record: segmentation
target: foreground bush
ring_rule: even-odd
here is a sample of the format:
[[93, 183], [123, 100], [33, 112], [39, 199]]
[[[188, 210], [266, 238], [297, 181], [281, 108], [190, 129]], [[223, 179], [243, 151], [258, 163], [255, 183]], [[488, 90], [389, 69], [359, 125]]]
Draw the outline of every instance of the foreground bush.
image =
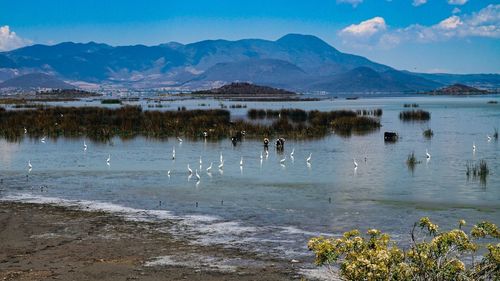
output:
[[[409, 249], [401, 249], [391, 240], [388, 234], [382, 234], [379, 230], [373, 229], [369, 230], [366, 236], [362, 236], [358, 230], [347, 232], [340, 238], [326, 238], [322, 237], [312, 238], [307, 245], [316, 255], [316, 264], [321, 265], [338, 265], [341, 277], [348, 280], [500, 280], [500, 243], [479, 244], [477, 240], [486, 238], [491, 241], [500, 240], [500, 232], [496, 225], [488, 222], [482, 222], [472, 227], [468, 235], [462, 228], [466, 224], [462, 219], [459, 223], [458, 228], [448, 231], [439, 231], [438, 225], [431, 222], [429, 218], [425, 217], [415, 224], [411, 233], [411, 245]], [[478, 258], [479, 253], [482, 257]]]

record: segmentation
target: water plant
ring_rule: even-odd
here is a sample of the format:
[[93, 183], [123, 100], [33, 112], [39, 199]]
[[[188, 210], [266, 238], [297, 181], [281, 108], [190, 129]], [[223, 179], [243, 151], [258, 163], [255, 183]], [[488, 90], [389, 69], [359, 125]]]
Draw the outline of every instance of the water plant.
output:
[[437, 281], [466, 280], [500, 280], [500, 243], [496, 243], [500, 238], [500, 231], [496, 225], [490, 222], [484, 221], [473, 226], [467, 234], [464, 229], [466, 224], [465, 220], [459, 220], [457, 228], [447, 231], [441, 231], [438, 225], [433, 223], [428, 217], [424, 217], [414, 224], [410, 234], [411, 240], [409, 248], [400, 248], [388, 235], [376, 229], [369, 229], [364, 236], [357, 229], [346, 232], [339, 238], [314, 237], [309, 240], [308, 248], [315, 253], [315, 261], [317, 265], [325, 265], [329, 267], [338, 266], [338, 272], [343, 280], [433, 280]]
[[429, 128], [423, 131], [423, 136], [428, 139], [432, 138], [434, 134], [432, 129]]
[[382, 116], [383, 112], [383, 110], [379, 108], [377, 109], [360, 109], [355, 112], [359, 115], [368, 116], [372, 115], [371, 116], [379, 117]]
[[486, 161], [484, 160], [480, 160], [479, 162], [475, 163], [469, 160], [466, 164], [466, 175], [469, 180], [472, 176], [473, 179], [479, 178], [480, 182], [485, 185], [487, 177], [489, 174], [489, 168]]
[[237, 132], [246, 131], [246, 138], [258, 138], [279, 136], [289, 138], [315, 138], [322, 137], [330, 133], [333, 128], [344, 131], [363, 131], [372, 130], [380, 127], [379, 121], [370, 117], [358, 116], [352, 111], [337, 111], [325, 112], [315, 111], [285, 110], [265, 113], [270, 114], [282, 114], [282, 118], [277, 118], [271, 123], [264, 124], [242, 120], [231, 120], [230, 112], [226, 110], [188, 110], [184, 107], [179, 107], [177, 111], [155, 111], [151, 110], [143, 111], [139, 106], [125, 106], [114, 109], [99, 107], [60, 107], [38, 108], [31, 110], [0, 110], [0, 136], [13, 141], [18, 140], [24, 136], [24, 127], [28, 132], [28, 136], [37, 138], [42, 136], [55, 137], [63, 136], [68, 137], [75, 137], [86, 136], [95, 140], [101, 140], [105, 141], [115, 136], [126, 138], [141, 136], [160, 138], [165, 138], [173, 136], [182, 136], [193, 139], [202, 138], [206, 133], [209, 139], [229, 138]]
[[426, 121], [430, 119], [430, 113], [426, 111], [422, 110], [406, 110], [408, 111], [404, 111], [400, 112], [399, 117], [402, 121]]
[[415, 152], [413, 152], [409, 154], [406, 161], [406, 164], [409, 170], [413, 173], [415, 169], [416, 165], [420, 163], [420, 161], [418, 161], [414, 153]]
[[407, 108], [411, 107], [414, 108], [419, 107], [419, 104], [414, 103], [412, 104], [404, 104], [404, 107]]
[[101, 99], [101, 104], [121, 104], [121, 100], [117, 99], [103, 99], [102, 101]]

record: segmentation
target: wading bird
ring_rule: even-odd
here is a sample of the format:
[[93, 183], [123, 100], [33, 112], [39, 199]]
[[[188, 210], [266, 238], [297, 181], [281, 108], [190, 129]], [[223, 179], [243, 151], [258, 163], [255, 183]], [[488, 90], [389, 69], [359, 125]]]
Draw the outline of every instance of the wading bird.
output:
[[210, 165], [206, 170], [208, 173], [211, 171], [213, 162], [211, 162]]
[[312, 154], [311, 152], [309, 156], [306, 160], [307, 163], [311, 163], [312, 155]]
[[280, 160], [280, 164], [283, 165], [284, 165], [286, 158], [285, 156], [284, 158]]
[[354, 157], [353, 159], [353, 163], [355, 168], [357, 168], [358, 167], [358, 163], [356, 161]]
[[240, 166], [243, 166], [243, 157], [241, 157], [240, 160]]
[[176, 155], [175, 148], [175, 146], [172, 151], [172, 160], [175, 160]]
[[189, 164], [187, 164], [188, 173], [191, 174], [192, 174], [192, 169], [191, 169]]
[[110, 154], [109, 153], [107, 160], [106, 161], [106, 162], [109, 167], [111, 159]]
[[426, 158], [429, 159], [431, 158], [431, 156], [426, 148]]
[[295, 149], [293, 147], [291, 154], [290, 152], [290, 157], [292, 157], [293, 159]]
[[88, 150], [87, 149], [87, 146], [85, 141], [85, 139], [83, 143], [84, 151]]
[[195, 173], [195, 175], [198, 182], [200, 179], [200, 174], [199, 176], [198, 171], [196, 168]]
[[477, 151], [476, 150], [476, 146], [474, 141], [473, 144], [472, 149], [473, 147], [473, 152]]

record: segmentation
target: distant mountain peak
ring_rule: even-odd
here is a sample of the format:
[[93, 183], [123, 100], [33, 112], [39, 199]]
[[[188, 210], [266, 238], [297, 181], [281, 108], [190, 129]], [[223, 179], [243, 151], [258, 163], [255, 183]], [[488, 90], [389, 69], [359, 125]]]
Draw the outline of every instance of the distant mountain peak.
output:
[[276, 42], [281, 45], [292, 47], [299, 49], [306, 48], [317, 49], [315, 50], [322, 49], [333, 50], [337, 52], [339, 51], [337, 50], [326, 42], [319, 38], [313, 35], [308, 35], [291, 33], [279, 38]]

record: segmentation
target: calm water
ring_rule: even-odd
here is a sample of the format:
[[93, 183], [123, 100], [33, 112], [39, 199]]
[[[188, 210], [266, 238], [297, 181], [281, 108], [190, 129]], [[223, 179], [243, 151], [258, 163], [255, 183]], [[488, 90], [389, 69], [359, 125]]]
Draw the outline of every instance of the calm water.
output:
[[[462, 217], [471, 223], [486, 219], [500, 224], [500, 142], [487, 142], [486, 134], [492, 135], [494, 127], [500, 127], [500, 104], [487, 104], [488, 99], [500, 101], [500, 96], [465, 98], [435, 97], [389, 98], [282, 103], [223, 102], [227, 105], [235, 103], [247, 104], [248, 108], [232, 110], [235, 118], [243, 117], [249, 108], [296, 108], [325, 110], [383, 108], [382, 130], [366, 135], [346, 138], [334, 135], [315, 141], [286, 141], [285, 166], [280, 165], [279, 160], [283, 157], [270, 147], [268, 158], [260, 162], [261, 142], [246, 140], [234, 148], [229, 140], [220, 142], [158, 141], [139, 138], [128, 141], [114, 140], [112, 144], [93, 143], [87, 140], [88, 150], [83, 152], [83, 139], [50, 139], [44, 144], [37, 140], [26, 139], [20, 143], [10, 143], [0, 139], [1, 198], [9, 199], [79, 204], [86, 207], [121, 212], [132, 218], [159, 220], [169, 218], [180, 222], [167, 231], [172, 231], [197, 243], [222, 243], [227, 246], [236, 246], [266, 254], [283, 255], [290, 258], [302, 258], [307, 255], [306, 242], [313, 234], [338, 235], [353, 228], [365, 229], [375, 227], [392, 234], [393, 238], [406, 244], [411, 226], [420, 216], [429, 216], [445, 228]], [[419, 103], [421, 109], [431, 111], [431, 121], [423, 123], [402, 123], [397, 116], [405, 103]], [[485, 185], [465, 176], [465, 165], [468, 160], [475, 161], [485, 159], [491, 169]], [[218, 101], [168, 101], [168, 107], [162, 110], [175, 109], [181, 104], [189, 108], [209, 108], [199, 103], [206, 103], [215, 108], [220, 106]], [[402, 138], [395, 144], [385, 144], [382, 137], [385, 130], [398, 132]], [[421, 162], [412, 173], [405, 165], [406, 157], [413, 151]], [[187, 165], [199, 170], [200, 155], [203, 160], [199, 183], [195, 177], [188, 178]], [[428, 127], [435, 131], [431, 141], [424, 138], [421, 132]], [[217, 169], [221, 152], [225, 160], [223, 172]], [[28, 159], [34, 168], [26, 179]], [[205, 170], [211, 161], [214, 167], [210, 176]], [[312, 152], [312, 162], [309, 167], [304, 159]], [[170, 160], [173, 146], [177, 153], [176, 161]], [[425, 157], [426, 148], [433, 155], [429, 162]], [[295, 147], [295, 156], [293, 160], [288, 155]], [[111, 157], [110, 167], [105, 163], [109, 153]], [[353, 157], [359, 163], [358, 169], [354, 169]], [[476, 152], [471, 151], [473, 142], [478, 146]], [[245, 162], [240, 170], [240, 156]], [[49, 187], [41, 191], [42, 184]]]

